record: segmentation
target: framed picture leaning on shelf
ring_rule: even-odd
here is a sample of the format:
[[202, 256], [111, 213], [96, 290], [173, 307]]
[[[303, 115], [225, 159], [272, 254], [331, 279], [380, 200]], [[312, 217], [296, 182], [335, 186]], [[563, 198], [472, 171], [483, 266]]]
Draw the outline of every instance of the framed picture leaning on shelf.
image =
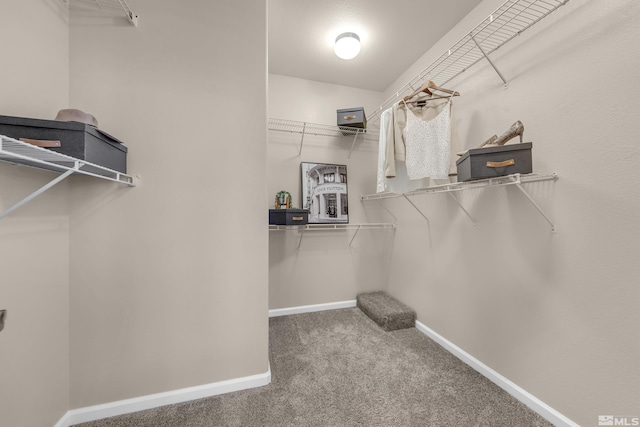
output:
[[301, 162], [301, 192], [302, 198], [301, 205], [303, 209], [309, 210], [309, 223], [329, 224], [334, 223], [348, 223], [348, 206], [347, 173], [346, 165], [329, 164], [321, 163]]

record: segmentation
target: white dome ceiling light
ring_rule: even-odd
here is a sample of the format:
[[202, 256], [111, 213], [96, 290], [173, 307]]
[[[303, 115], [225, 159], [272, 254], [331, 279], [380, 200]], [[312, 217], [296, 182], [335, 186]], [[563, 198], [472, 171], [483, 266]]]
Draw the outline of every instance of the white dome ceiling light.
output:
[[354, 33], [350, 32], [346, 32], [341, 34], [337, 37], [335, 42], [334, 49], [335, 53], [339, 58], [347, 60], [352, 59], [358, 55], [361, 48], [360, 39], [358, 35]]

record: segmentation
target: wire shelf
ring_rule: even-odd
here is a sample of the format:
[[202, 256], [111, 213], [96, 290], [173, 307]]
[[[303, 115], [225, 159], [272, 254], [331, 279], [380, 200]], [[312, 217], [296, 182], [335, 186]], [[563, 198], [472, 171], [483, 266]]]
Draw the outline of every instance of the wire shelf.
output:
[[554, 234], [557, 231], [555, 225], [549, 217], [521, 185], [525, 183], [554, 180], [558, 180], [556, 173], [549, 175], [525, 174], [527, 175], [515, 174], [493, 178], [457, 183], [452, 183], [429, 187], [402, 194], [388, 193], [382, 193], [362, 196], [361, 200], [365, 201], [370, 200], [377, 200], [402, 197], [428, 222], [428, 218], [410, 198], [410, 196], [429, 193], [446, 193], [458, 204], [460, 208], [476, 226], [476, 221], [462, 204], [453, 194], [458, 191], [476, 188], [496, 187], [500, 186], [513, 185], [520, 191], [551, 226], [551, 230]]
[[105, 167], [81, 160], [56, 152], [30, 144], [2, 135], [0, 135], [0, 160], [10, 163], [24, 165], [41, 169], [62, 173], [69, 171], [80, 174], [87, 175], [107, 180], [134, 186], [134, 177]]
[[305, 136], [313, 135], [311, 136], [331, 137], [335, 138], [340, 137], [353, 137], [348, 157], [350, 158], [358, 139], [378, 142], [379, 138], [379, 131], [350, 127], [329, 125], [275, 118], [268, 118], [268, 130], [302, 135], [301, 136], [300, 146], [298, 155], [301, 156]]
[[362, 224], [312, 224], [288, 226], [284, 225], [268, 225], [270, 231], [285, 230], [298, 230], [309, 231], [313, 230], [317, 231], [330, 230], [371, 229], [391, 228], [395, 228], [395, 224], [391, 223], [366, 223]]
[[349, 241], [349, 247], [351, 247], [353, 242], [358, 234], [360, 230], [367, 229], [394, 229], [394, 232], [396, 227], [395, 223], [363, 223], [361, 224], [312, 224], [288, 226], [284, 225], [269, 225], [269, 231], [296, 230], [300, 232], [300, 234], [297, 248], [300, 249], [303, 235], [305, 231], [322, 231], [345, 230], [355, 230]]
[[380, 193], [360, 196], [362, 201], [384, 199], [405, 197], [429, 193], [437, 193], [461, 191], [470, 189], [501, 186], [552, 180], [557, 180], [558, 177], [556, 173], [548, 175], [528, 174], [524, 175], [518, 174], [506, 175], [506, 176], [455, 183], [450, 183], [424, 188], [401, 194], [393, 193]]
[[274, 118], [268, 118], [268, 130], [308, 135], [332, 137], [354, 136], [359, 135], [365, 140], [371, 140], [378, 141], [378, 131], [373, 131], [350, 127], [321, 124], [306, 122]]
[[395, 103], [398, 99], [415, 91], [427, 80], [431, 80], [437, 85], [442, 86], [484, 58], [486, 58], [506, 84], [506, 81], [487, 56], [568, 2], [568, 0], [508, 0], [426, 68], [389, 98], [376, 110], [368, 117], [371, 122], [379, 120], [381, 113]]

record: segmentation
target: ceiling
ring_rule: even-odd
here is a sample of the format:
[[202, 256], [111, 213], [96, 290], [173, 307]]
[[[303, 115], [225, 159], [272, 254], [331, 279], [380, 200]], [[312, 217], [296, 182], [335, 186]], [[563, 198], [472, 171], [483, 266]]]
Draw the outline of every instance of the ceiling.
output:
[[[379, 91], [387, 89], [394, 81], [482, 0], [453, 1], [449, 0], [268, 0], [268, 60], [270, 73], [329, 83]], [[342, 60], [333, 53], [333, 46], [336, 36], [344, 32], [356, 32], [361, 39], [362, 49], [358, 56], [351, 60]]]

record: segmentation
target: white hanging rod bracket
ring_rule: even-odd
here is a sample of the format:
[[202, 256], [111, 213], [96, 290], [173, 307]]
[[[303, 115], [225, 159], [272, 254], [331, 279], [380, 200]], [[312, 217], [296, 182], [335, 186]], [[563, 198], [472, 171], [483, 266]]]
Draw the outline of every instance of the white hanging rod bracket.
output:
[[352, 243], [357, 235], [360, 229], [360, 227], [358, 227], [354, 233], [351, 239], [350, 238], [349, 247], [351, 247]]
[[408, 196], [403, 194], [402, 196], [407, 200], [422, 217], [426, 220], [429, 225], [430, 223], [430, 222], [428, 218], [408, 197]]
[[136, 27], [138, 26], [138, 15], [133, 13], [127, 4], [125, 0], [118, 0], [126, 15], [130, 23]]
[[[48, 183], [29, 195], [13, 205], [0, 214], [0, 220], [12, 212], [30, 201], [47, 190], [63, 180], [74, 173], [75, 169], [71, 169], [60, 175]], [[76, 169], [80, 168], [76, 162]]]
[[[389, 213], [389, 214], [393, 219], [394, 224], [397, 223], [397, 218], [393, 214], [380, 200], [380, 199], [375, 200], [377, 201], [378, 205], [382, 207], [383, 209]], [[361, 199], [361, 201], [365, 201], [367, 199]]]
[[515, 186], [520, 190], [529, 201], [543, 217], [551, 226], [551, 232], [554, 233], [556, 232], [556, 228], [554, 224], [546, 214], [521, 185], [520, 177], [521, 176], [517, 175], [511, 178], [514, 182]]
[[[494, 70], [498, 75], [503, 82], [504, 83], [504, 87], [506, 88], [508, 87], [508, 83], [502, 74], [498, 69], [490, 58], [485, 51], [481, 46], [476, 39], [473, 34], [470, 34], [471, 39], [472, 39], [480, 51], [487, 60]], [[493, 16], [491, 20], [492, 22], [493, 20]]]
[[460, 208], [467, 216], [471, 221], [474, 227], [475, 225], [476, 227], [477, 223], [475, 219], [474, 219], [464, 207], [458, 199], [454, 196], [452, 192], [447, 192], [448, 195], [457, 203]]
[[139, 26], [138, 25], [139, 16], [137, 14], [133, 14], [133, 13], [127, 16], [131, 24], [135, 27]]
[[305, 122], [304, 121], [301, 134], [301, 138], [299, 152], [298, 157], [302, 156], [301, 155], [304, 140], [306, 128], [307, 123]]
[[356, 130], [351, 147], [348, 157], [349, 158], [350, 158], [352, 153], [355, 146], [356, 141], [358, 136], [360, 132], [360, 129], [356, 129]]

